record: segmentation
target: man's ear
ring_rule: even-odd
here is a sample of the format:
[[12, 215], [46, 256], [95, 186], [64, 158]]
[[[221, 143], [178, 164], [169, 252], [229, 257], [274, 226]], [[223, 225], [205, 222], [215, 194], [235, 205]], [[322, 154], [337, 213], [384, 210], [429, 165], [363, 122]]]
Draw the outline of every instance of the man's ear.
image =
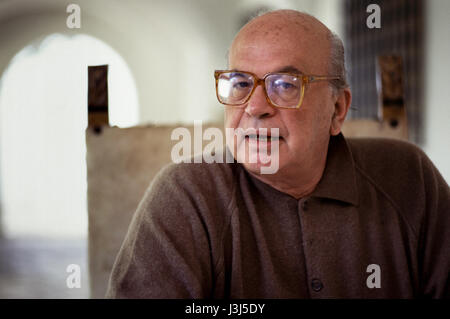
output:
[[350, 106], [352, 97], [351, 92], [349, 88], [345, 88], [339, 92], [335, 102], [334, 108], [334, 112], [331, 123], [330, 130], [330, 135], [337, 135], [341, 132], [341, 128], [344, 122], [347, 113]]

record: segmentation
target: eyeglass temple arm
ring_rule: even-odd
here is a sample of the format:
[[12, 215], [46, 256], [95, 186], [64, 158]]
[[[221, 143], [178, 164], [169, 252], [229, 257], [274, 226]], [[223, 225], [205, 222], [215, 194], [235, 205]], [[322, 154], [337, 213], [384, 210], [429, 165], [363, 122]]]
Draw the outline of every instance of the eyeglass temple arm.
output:
[[340, 79], [340, 77], [338, 76], [325, 76], [307, 75], [309, 76], [305, 76], [306, 80], [306, 82], [310, 83], [313, 82], [318, 81], [333, 80]]

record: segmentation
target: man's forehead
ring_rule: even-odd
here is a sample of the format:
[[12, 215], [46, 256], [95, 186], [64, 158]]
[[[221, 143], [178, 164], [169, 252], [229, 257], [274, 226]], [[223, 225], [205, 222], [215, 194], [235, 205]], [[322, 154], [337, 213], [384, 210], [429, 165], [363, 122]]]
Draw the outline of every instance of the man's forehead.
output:
[[264, 29], [260, 29], [254, 28], [241, 30], [235, 38], [232, 47], [237, 47], [250, 49], [254, 47], [258, 47], [264, 44], [270, 43], [274, 44], [285, 45], [289, 43], [294, 46], [297, 43], [305, 43], [316, 38], [315, 32], [307, 31], [287, 25], [279, 26], [281, 25], [277, 25], [272, 28], [265, 27]]
[[[285, 65], [287, 66], [282, 66], [278, 68], [271, 71], [271, 73], [288, 73], [303, 74], [304, 72], [299, 68], [295, 66], [291, 65]], [[245, 70], [241, 70], [237, 68], [232, 68], [231, 71], [247, 71]]]
[[260, 64], [264, 64], [267, 68], [258, 69], [262, 71], [270, 69], [270, 72], [275, 72], [281, 68], [292, 66], [303, 72], [318, 72], [319, 68], [322, 73], [325, 69], [321, 66], [327, 64], [329, 53], [329, 43], [327, 35], [328, 29], [324, 29], [320, 22], [315, 27], [315, 21], [296, 24], [290, 23], [289, 19], [286, 21], [280, 20], [281, 16], [272, 17], [269, 19], [261, 19], [265, 16], [263, 16], [243, 27], [234, 40], [230, 49], [229, 62], [229, 66], [235, 68], [240, 68], [241, 66], [254, 65], [254, 62], [260, 62]]
[[[314, 58], [310, 55], [316, 49], [313, 49], [302, 42], [294, 43], [281, 43], [278, 41], [263, 40], [259, 41], [255, 41], [251, 38], [248, 42], [243, 41], [233, 46], [230, 52], [229, 59], [229, 67], [249, 71], [253, 71], [257, 74], [271, 72], [282, 72], [303, 73], [307, 72], [315, 67]], [[257, 68], [252, 70], [248, 69], [249, 66]]]

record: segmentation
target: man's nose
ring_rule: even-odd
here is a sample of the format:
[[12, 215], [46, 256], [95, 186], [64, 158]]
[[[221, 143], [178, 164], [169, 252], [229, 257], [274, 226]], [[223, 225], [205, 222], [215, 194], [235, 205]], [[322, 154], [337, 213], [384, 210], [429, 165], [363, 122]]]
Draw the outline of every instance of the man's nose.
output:
[[270, 105], [267, 100], [265, 94], [263, 87], [260, 85], [256, 87], [256, 88], [249, 100], [245, 109], [245, 112], [251, 116], [259, 118], [267, 117], [271, 116], [276, 112], [275, 108]]

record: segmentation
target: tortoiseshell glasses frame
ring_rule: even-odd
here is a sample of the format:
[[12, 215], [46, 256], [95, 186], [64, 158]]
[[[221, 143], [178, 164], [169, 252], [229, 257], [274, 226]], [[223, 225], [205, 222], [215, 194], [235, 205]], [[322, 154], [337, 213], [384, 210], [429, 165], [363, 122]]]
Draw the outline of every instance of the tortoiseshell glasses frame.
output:
[[[312, 82], [336, 80], [340, 79], [340, 76], [313, 75], [309, 75], [287, 72], [271, 72], [266, 74], [261, 78], [251, 72], [234, 70], [215, 70], [214, 74], [215, 78], [216, 95], [219, 102], [225, 105], [234, 106], [242, 106], [248, 102], [253, 94], [257, 86], [262, 85], [267, 102], [274, 107], [294, 109], [298, 109], [302, 104], [306, 88]], [[301, 85], [300, 92], [297, 103], [290, 106], [279, 105], [271, 99], [267, 91], [267, 88], [270, 83], [266, 83], [267, 79], [271, 79], [271, 76], [290, 76], [290, 79], [299, 80]], [[246, 93], [245, 98], [236, 103], [228, 103], [220, 97], [219, 81], [223, 75], [228, 73], [233, 74], [245, 75], [252, 80], [253, 86], [250, 91]]]

